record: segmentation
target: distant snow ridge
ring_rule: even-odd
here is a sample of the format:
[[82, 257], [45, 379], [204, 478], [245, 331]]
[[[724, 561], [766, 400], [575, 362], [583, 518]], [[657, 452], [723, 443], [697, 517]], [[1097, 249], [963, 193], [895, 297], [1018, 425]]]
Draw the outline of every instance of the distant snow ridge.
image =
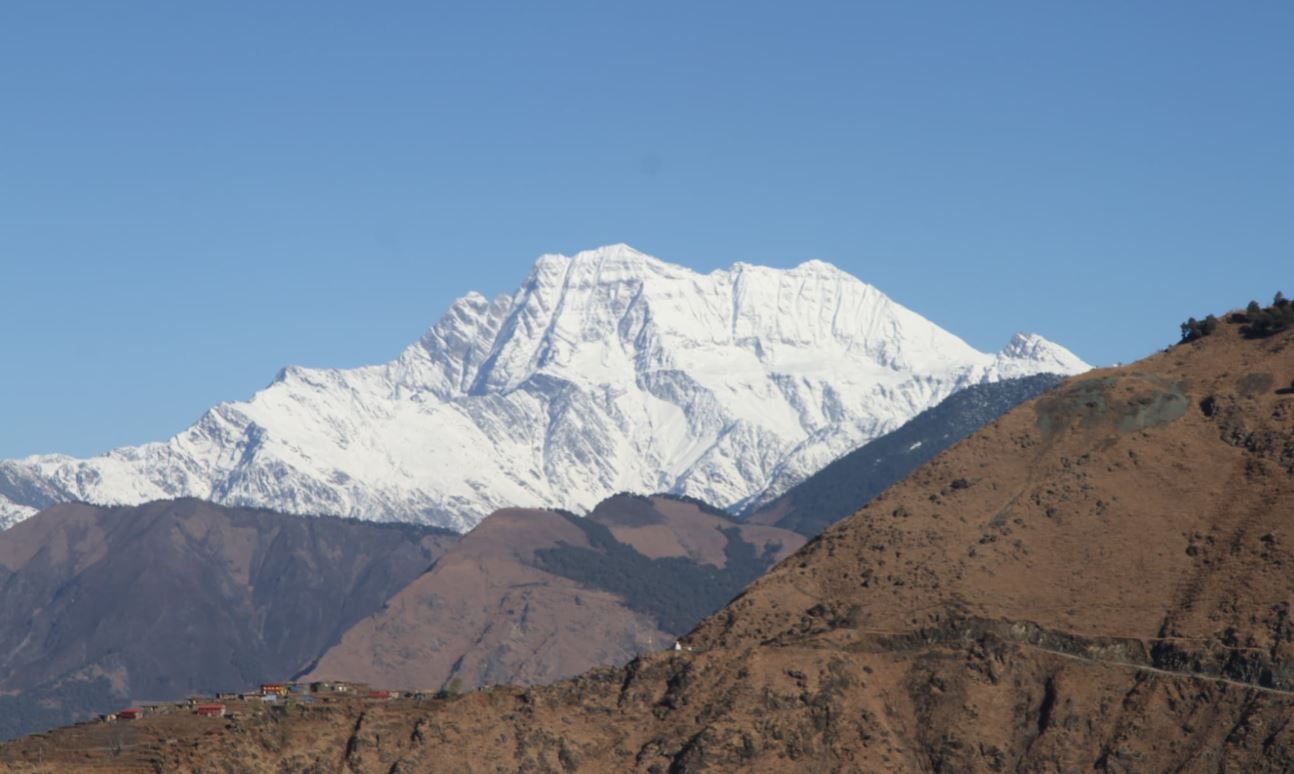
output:
[[69, 498], [110, 505], [181, 496], [288, 511], [424, 522], [466, 530], [499, 506], [548, 506], [583, 511], [615, 491], [672, 492], [733, 508], [767, 501], [842, 454], [892, 429], [966, 385], [1043, 372], [1073, 374], [1089, 368], [1072, 353], [1037, 336], [1019, 334], [998, 354], [985, 354], [830, 264], [814, 260], [786, 270], [741, 264], [703, 275], [616, 244], [577, 255], [542, 255], [516, 293], [489, 300], [473, 292], [458, 300], [424, 336], [390, 363], [348, 370], [287, 368], [248, 401], [216, 405], [190, 428], [165, 442], [122, 448], [87, 460], [53, 454], [0, 463], [0, 523], [22, 519], [39, 507]]

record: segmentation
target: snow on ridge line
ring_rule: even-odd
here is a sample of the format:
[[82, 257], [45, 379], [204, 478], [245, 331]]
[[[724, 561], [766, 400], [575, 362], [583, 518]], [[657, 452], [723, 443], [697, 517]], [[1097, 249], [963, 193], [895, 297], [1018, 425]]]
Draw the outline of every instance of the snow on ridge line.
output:
[[387, 520], [413, 520], [466, 530], [498, 506], [544, 506], [583, 511], [615, 491], [656, 491], [687, 495], [724, 506], [765, 502], [838, 456], [890, 430], [966, 385], [1042, 372], [1076, 373], [1089, 367], [1066, 349], [1033, 334], [1017, 334], [999, 353], [983, 353], [826, 261], [809, 261], [787, 270], [738, 263], [704, 274], [639, 253], [624, 244], [571, 255], [542, 255], [514, 293], [490, 300], [473, 291], [454, 302], [439, 321], [391, 362], [352, 369], [286, 368], [247, 401], [220, 404], [174, 438], [80, 460], [53, 454], [0, 463], [0, 517], [53, 498], [120, 505], [179, 495], [298, 513], [324, 513]]
[[14, 504], [4, 498], [0, 498], [0, 532], [36, 514], [40, 510], [34, 507]]

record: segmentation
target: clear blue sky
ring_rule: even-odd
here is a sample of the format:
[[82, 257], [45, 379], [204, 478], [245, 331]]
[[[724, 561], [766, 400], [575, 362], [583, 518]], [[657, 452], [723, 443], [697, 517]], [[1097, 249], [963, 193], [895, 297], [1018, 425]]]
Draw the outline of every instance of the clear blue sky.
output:
[[1131, 2], [554, 3], [296, 2], [6, 2], [0, 9], [0, 458], [51, 451], [86, 454], [174, 434], [216, 401], [249, 397], [283, 365], [350, 366], [387, 360], [431, 325], [452, 299], [473, 288], [489, 295], [514, 289], [537, 254], [622, 242], [703, 271], [741, 260], [787, 267], [814, 257], [839, 265], [983, 349], [998, 349], [1016, 329], [1037, 330], [1097, 364], [1132, 359], [1174, 341], [1179, 320], [1294, 286], [1294, 2]]

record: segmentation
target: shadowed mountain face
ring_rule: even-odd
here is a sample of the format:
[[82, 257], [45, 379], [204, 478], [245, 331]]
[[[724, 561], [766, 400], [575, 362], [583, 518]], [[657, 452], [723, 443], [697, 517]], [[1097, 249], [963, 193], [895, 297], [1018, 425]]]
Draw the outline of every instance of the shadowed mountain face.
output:
[[[1294, 765], [1294, 518], [1294, 395], [1283, 389], [1294, 374], [1294, 333], [1250, 341], [1228, 327], [1128, 367], [1083, 375], [1014, 410], [944, 453], [785, 560], [683, 640], [685, 651], [659, 653], [543, 688], [492, 690], [428, 705], [398, 702], [238, 727], [229, 725], [148, 750], [167, 771], [305, 771], [342, 765], [355, 772], [479, 770], [686, 771], [1285, 771]], [[0, 748], [2, 759], [34, 761], [36, 740]], [[57, 747], [57, 734], [38, 743]]]
[[197, 691], [237, 690], [299, 671], [339, 637], [348, 626], [378, 609], [391, 595], [422, 573], [458, 537], [448, 532], [409, 525], [385, 525], [330, 518], [309, 518], [181, 500], [118, 508], [58, 505], [0, 534], [0, 735], [10, 736], [115, 709], [131, 699], [175, 699]]
[[1062, 382], [1065, 377], [1053, 374], [1038, 375], [967, 387], [913, 418], [898, 429], [864, 445], [831, 463], [775, 500], [748, 514], [745, 519], [750, 523], [769, 524], [813, 537], [835, 522], [859, 509], [873, 498], [943, 451], [1013, 408]]
[[346, 679], [393, 687], [438, 689], [453, 680], [464, 689], [499, 683], [536, 683], [566, 678], [598, 665], [620, 665], [644, 651], [668, 647], [706, 615], [725, 604], [774, 563], [804, 544], [800, 535], [773, 527], [743, 524], [703, 504], [661, 496], [617, 495], [599, 504], [586, 518], [549, 510], [505, 509], [490, 515], [429, 571], [393, 597], [383, 609], [355, 625], [311, 670], [306, 679]]

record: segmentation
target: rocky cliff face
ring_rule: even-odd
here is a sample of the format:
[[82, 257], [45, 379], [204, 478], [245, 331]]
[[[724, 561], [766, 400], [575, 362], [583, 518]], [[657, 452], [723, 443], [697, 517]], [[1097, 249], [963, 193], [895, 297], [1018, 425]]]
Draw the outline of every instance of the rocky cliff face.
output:
[[425, 571], [458, 537], [449, 532], [415, 525], [385, 525], [331, 518], [312, 519], [185, 500], [156, 502], [137, 507], [56, 506], [0, 534], [0, 735], [7, 737], [118, 709], [133, 699], [178, 699], [195, 692], [242, 690], [301, 671], [356, 622], [379, 609], [394, 594]]
[[542, 256], [516, 292], [491, 300], [472, 293], [456, 302], [425, 336], [388, 364], [349, 370], [288, 368], [249, 401], [221, 404], [169, 441], [116, 450], [84, 461], [56, 455], [0, 462], [0, 527], [56, 502], [75, 500], [112, 504], [182, 496], [303, 514], [321, 513], [429, 523], [465, 530], [497, 508], [519, 506], [559, 507], [582, 512], [616, 491], [665, 492], [692, 496], [723, 507], [746, 508], [768, 501], [838, 456], [890, 430], [964, 386], [1041, 372], [1076, 373], [1088, 367], [1069, 352], [1036, 336], [1019, 335], [999, 354], [983, 354], [862, 282], [821, 261], [783, 270], [740, 264], [704, 276], [618, 245], [578, 254]]
[[[167, 771], [311, 771], [340, 765], [357, 772], [486, 771], [847, 771], [1285, 771], [1294, 765], [1294, 573], [1294, 397], [1285, 386], [1294, 372], [1294, 332], [1248, 341], [1226, 325], [1216, 334], [1123, 368], [1092, 372], [1025, 404], [931, 461], [857, 513], [832, 526], [683, 639], [684, 650], [659, 653], [547, 687], [492, 690], [443, 702], [371, 704], [185, 736], [180, 746], [141, 741], [134, 762], [154, 761]], [[0, 758], [19, 766], [37, 762], [37, 740], [0, 748]], [[69, 744], [68, 760], [107, 762]], [[57, 734], [38, 743], [56, 750]]]

